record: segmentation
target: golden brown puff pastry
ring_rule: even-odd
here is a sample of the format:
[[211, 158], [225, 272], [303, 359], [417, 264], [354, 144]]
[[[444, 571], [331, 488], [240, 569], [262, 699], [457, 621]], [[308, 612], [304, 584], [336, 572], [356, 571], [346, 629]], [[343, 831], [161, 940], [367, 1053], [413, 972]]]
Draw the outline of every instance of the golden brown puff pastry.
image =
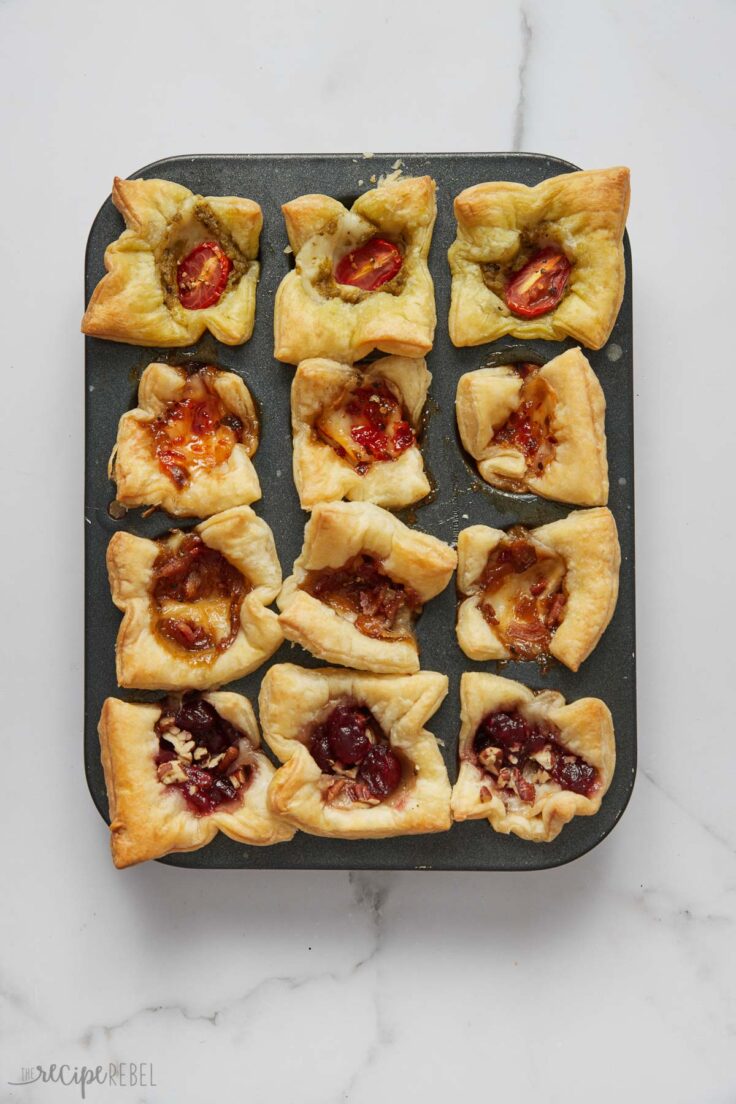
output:
[[373, 838], [440, 831], [450, 828], [450, 782], [434, 736], [423, 727], [446, 696], [448, 681], [445, 675], [427, 671], [407, 676], [381, 676], [327, 668], [310, 671], [287, 663], [269, 668], [262, 685], [258, 703], [266, 741], [284, 765], [275, 774], [268, 793], [272, 810], [310, 834], [342, 838]]
[[117, 500], [127, 507], [155, 505], [176, 516], [206, 517], [234, 506], [247, 505], [261, 497], [260, 483], [251, 459], [258, 446], [258, 420], [253, 400], [243, 380], [234, 373], [206, 366], [194, 370], [162, 363], [151, 363], [142, 374], [138, 392], [138, 406], [120, 418], [116, 445], [108, 467], [109, 476], [117, 483]]
[[[556, 340], [572, 337], [593, 350], [603, 347], [611, 332], [623, 298], [625, 271], [622, 241], [630, 198], [629, 171], [626, 167], [575, 172], [551, 178], [532, 188], [517, 183], [497, 182], [480, 184], [464, 190], [454, 201], [459, 233], [448, 254], [453, 278], [449, 326], [451, 339], [456, 346], [471, 346], [493, 341], [508, 334], [518, 338]], [[545, 247], [563, 252], [571, 268], [563, 296], [555, 308], [530, 319], [512, 313], [504, 298], [511, 278]]]
[[[122, 342], [163, 347], [186, 346], [195, 343], [206, 330], [226, 345], [240, 345], [252, 335], [255, 313], [255, 298], [260, 266], [257, 261], [262, 214], [259, 204], [241, 197], [202, 197], [177, 184], [163, 180], [125, 180], [115, 177], [111, 199], [125, 219], [127, 229], [105, 251], [106, 274], [93, 293], [82, 322], [82, 331], [88, 335]], [[181, 303], [179, 291], [180, 263], [205, 242], [216, 242], [223, 265], [221, 283], [212, 278], [222, 290], [212, 304], [199, 309], [186, 309]]]
[[418, 649], [412, 626], [423, 605], [446, 588], [458, 560], [455, 551], [437, 538], [408, 528], [390, 513], [371, 503], [317, 503], [305, 528], [304, 544], [291, 576], [286, 579], [277, 602], [281, 612], [279, 620], [284, 636], [323, 660], [377, 673], [400, 674], [419, 671]]
[[124, 687], [173, 690], [210, 689], [248, 674], [270, 657], [284, 639], [275, 613], [266, 608], [275, 598], [281, 585], [281, 571], [271, 530], [249, 507], [236, 507], [207, 519], [186, 534], [176, 530], [160, 541], [145, 539], [126, 532], [117, 532], [108, 544], [107, 563], [113, 601], [124, 614], [116, 642], [116, 664], [118, 684]]
[[115, 865], [121, 868], [178, 851], [191, 851], [208, 844], [220, 830], [241, 844], [266, 845], [292, 839], [295, 830], [272, 812], [266, 797], [275, 768], [259, 748], [260, 736], [252, 707], [246, 697], [225, 691], [198, 696], [187, 695], [183, 702], [131, 703], [108, 697], [104, 703], [98, 729], [109, 804], [112, 854]]
[[585, 698], [566, 705], [562, 694], [548, 690], [535, 693], [519, 682], [486, 673], [464, 673], [461, 679], [461, 729], [459, 741], [459, 775], [452, 792], [452, 811], [454, 820], [486, 818], [495, 831], [537, 842], [551, 842], [574, 816], [597, 814], [614, 773], [616, 754], [613, 724], [609, 708], [598, 698]]
[[476, 524], [460, 532], [458, 540], [458, 589], [464, 598], [459, 608], [457, 626], [458, 643], [468, 657], [475, 660], [529, 659], [550, 654], [575, 672], [594, 649], [611, 620], [618, 596], [620, 551], [615, 520], [606, 507], [573, 512], [566, 518], [529, 531], [516, 526], [507, 532]]
[[[323, 195], [304, 195], [283, 206], [287, 231], [296, 266], [280, 284], [275, 301], [275, 358], [295, 365], [306, 358], [325, 356], [349, 363], [360, 359], [374, 349], [401, 356], [419, 357], [431, 350], [436, 320], [433, 285], [427, 261], [436, 214], [435, 183], [430, 177], [389, 180], [360, 196], [349, 211], [339, 201]], [[336, 265], [351, 252], [377, 239], [399, 254], [400, 270], [374, 291], [335, 281]]]
[[295, 373], [291, 391], [292, 422], [294, 446], [293, 471], [302, 507], [309, 510], [319, 501], [341, 500], [368, 501], [387, 508], [398, 508], [414, 503], [429, 494], [430, 486], [416, 439], [431, 377], [424, 360], [388, 356], [364, 366], [353, 366], [326, 359], [303, 360]]
[[486, 482], [503, 490], [521, 493], [532, 492], [543, 497], [584, 506], [606, 505], [609, 490], [605, 427], [605, 398], [599, 382], [582, 352], [577, 348], [566, 351], [538, 369], [534, 364], [520, 364], [483, 368], [463, 375], [459, 380], [456, 399], [457, 423], [464, 447], [477, 460], [479, 473]]

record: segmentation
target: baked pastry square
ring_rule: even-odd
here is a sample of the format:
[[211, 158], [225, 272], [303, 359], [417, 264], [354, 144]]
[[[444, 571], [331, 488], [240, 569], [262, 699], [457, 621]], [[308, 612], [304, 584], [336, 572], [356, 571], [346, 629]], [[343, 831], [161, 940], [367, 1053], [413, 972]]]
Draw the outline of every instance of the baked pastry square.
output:
[[84, 334], [126, 343], [164, 347], [185, 346], [195, 343], [206, 330], [226, 345], [240, 345], [251, 336], [254, 324], [256, 287], [259, 275], [258, 251], [263, 212], [253, 200], [237, 197], [202, 197], [177, 184], [166, 180], [125, 180], [115, 177], [111, 198], [126, 222], [126, 231], [105, 250], [106, 274], [93, 292], [81, 325]]
[[536, 693], [520, 683], [491, 674], [466, 672], [461, 679], [461, 729], [459, 741], [459, 775], [452, 794], [452, 811], [454, 820], [487, 818], [494, 831], [537, 842], [551, 842], [575, 815], [590, 816], [598, 812], [614, 773], [616, 754], [612, 717], [604, 701], [589, 697], [567, 704], [560, 693], [548, 690]]
[[191, 694], [150, 704], [132, 703], [109, 697], [104, 703], [98, 728], [109, 804], [112, 854], [115, 865], [121, 868], [178, 851], [191, 851], [208, 844], [220, 830], [237, 842], [254, 845], [267, 845], [291, 839], [295, 830], [272, 812], [266, 796], [275, 770], [260, 748], [260, 736], [253, 710], [248, 700], [236, 693], [218, 692], [204, 695]]
[[481, 369], [463, 375], [458, 382], [456, 405], [457, 424], [464, 447], [477, 460], [480, 476], [488, 483], [504, 491], [536, 494], [543, 497], [584, 506], [606, 505], [609, 491], [605, 427], [605, 398], [600, 383], [579, 347], [566, 351], [541, 367], [526, 362]]
[[318, 658], [329, 662], [383, 674], [411, 673], [419, 670], [418, 648], [412, 625], [424, 605], [447, 586], [457, 561], [455, 550], [434, 537], [408, 528], [393, 515], [371, 503], [317, 503], [306, 526], [302, 551], [295, 563], [293, 574], [285, 581], [278, 599], [280, 626], [286, 638], [298, 643]]
[[211, 689], [255, 671], [278, 647], [284, 639], [275, 613], [266, 608], [275, 598], [281, 585], [281, 572], [270, 527], [246, 505], [215, 515], [186, 533], [176, 530], [156, 541], [119, 531], [111, 538], [106, 555], [113, 602], [124, 614], [116, 642], [116, 671], [120, 687], [170, 690]]
[[262, 683], [259, 706], [265, 739], [282, 763], [269, 787], [269, 801], [273, 811], [307, 833], [338, 838], [374, 838], [441, 831], [450, 828], [450, 786], [447, 771], [434, 736], [423, 727], [447, 694], [448, 679], [443, 675], [429, 671], [407, 676], [378, 676], [328, 668], [311, 671], [285, 663], [270, 668]]
[[593, 349], [602, 348], [610, 335], [622, 302], [625, 278], [623, 236], [630, 198], [629, 169], [620, 167], [602, 170], [573, 172], [546, 180], [534, 187], [508, 182], [483, 183], [464, 190], [453, 202], [458, 226], [457, 237], [448, 254], [453, 279], [449, 325], [451, 339], [456, 346], [471, 346], [489, 342], [508, 334], [523, 339], [561, 340], [569, 336]]
[[247, 505], [261, 497], [260, 484], [251, 459], [258, 446], [258, 420], [253, 400], [243, 380], [235, 373], [200, 364], [190, 367], [152, 362], [143, 372], [138, 389], [138, 406], [121, 416], [116, 443], [107, 472], [116, 483], [118, 501], [127, 507], [159, 506], [172, 515], [206, 517], [234, 506]]
[[385, 357], [364, 366], [353, 366], [326, 359], [309, 359], [299, 364], [292, 383], [291, 400], [294, 452], [293, 463], [294, 477], [302, 508], [309, 509], [318, 502], [345, 499], [371, 502], [387, 508], [399, 508], [417, 502], [431, 492], [417, 438], [431, 376], [423, 359]]
[[458, 611], [457, 636], [462, 651], [472, 660], [527, 660], [551, 655], [575, 672], [592, 652], [612, 618], [618, 596], [620, 551], [615, 521], [610, 511], [604, 507], [570, 513], [566, 518], [529, 531], [518, 525], [507, 532], [476, 524], [460, 532], [458, 540], [458, 588], [463, 598]]
[[275, 358], [295, 365], [306, 358], [324, 356], [347, 362], [358, 361], [374, 349], [401, 356], [419, 357], [431, 350], [436, 320], [433, 285], [427, 261], [436, 214], [435, 182], [429, 177], [388, 180], [360, 196], [349, 211], [338, 200], [322, 195], [304, 195], [282, 206], [291, 250], [295, 257], [295, 268], [285, 276], [277, 292], [275, 307]]

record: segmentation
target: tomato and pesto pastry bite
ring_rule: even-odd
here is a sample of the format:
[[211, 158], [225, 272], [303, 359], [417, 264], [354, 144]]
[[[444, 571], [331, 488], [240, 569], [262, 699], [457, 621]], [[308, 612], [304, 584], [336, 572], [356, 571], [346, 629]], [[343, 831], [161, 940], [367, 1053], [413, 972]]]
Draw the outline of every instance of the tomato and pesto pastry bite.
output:
[[387, 508], [399, 508], [419, 501], [431, 491], [417, 439], [431, 376], [423, 359], [385, 357], [366, 365], [353, 366], [326, 359], [312, 359], [301, 362], [295, 374], [291, 391], [292, 424], [294, 445], [293, 472], [302, 507], [310, 510], [317, 502], [343, 499], [369, 501]]
[[411, 673], [419, 670], [418, 647], [413, 627], [425, 604], [446, 588], [458, 560], [454, 550], [436, 537], [410, 529], [389, 512], [371, 503], [317, 503], [306, 526], [302, 551], [279, 595], [280, 623], [284, 635], [324, 661], [378, 673]]
[[602, 347], [609, 337], [622, 303], [625, 279], [623, 238], [630, 194], [628, 168], [574, 172], [548, 179], [534, 187], [508, 182], [481, 183], [465, 190], [454, 201], [458, 235], [449, 252], [452, 286], [449, 326], [451, 339], [456, 346], [471, 346], [493, 341], [505, 335], [526, 339], [562, 340], [568, 336], [595, 350]]
[[274, 653], [284, 639], [275, 613], [268, 609], [281, 587], [281, 571], [270, 527], [245, 505], [215, 515], [186, 533], [175, 529], [156, 541], [119, 531], [111, 538], [106, 555], [113, 603], [124, 613], [116, 641], [116, 664], [118, 684], [124, 687], [168, 690], [211, 689], [252, 672]]
[[186, 367], [154, 362], [143, 371], [138, 390], [138, 406], [121, 417], [116, 444], [107, 470], [117, 486], [117, 500], [127, 507], [157, 506], [176, 516], [206, 517], [234, 506], [247, 505], [261, 497], [260, 484], [251, 459], [258, 446], [259, 427], [255, 406], [244, 381], [234, 373], [198, 363]]
[[506, 532], [477, 524], [460, 532], [458, 540], [458, 587], [462, 600], [458, 610], [457, 635], [461, 650], [473, 660], [532, 660], [553, 656], [575, 672], [595, 648], [615, 611], [619, 582], [620, 551], [615, 520], [606, 507], [573, 512], [564, 519], [530, 530], [517, 525]]
[[307, 833], [338, 838], [376, 838], [447, 830], [450, 826], [450, 782], [435, 737], [423, 727], [447, 695], [448, 677], [434, 672], [422, 672], [408, 676], [382, 676], [328, 668], [308, 670], [289, 664], [272, 666], [264, 678], [258, 700], [265, 740], [283, 764], [277, 771], [268, 790], [271, 810]]
[[461, 679], [461, 729], [459, 741], [459, 774], [452, 793], [452, 812], [454, 820], [487, 818], [493, 830], [536, 842], [551, 842], [575, 815], [589, 816], [597, 813], [614, 774], [616, 753], [612, 715], [603, 701], [589, 697], [567, 704], [559, 692], [548, 690], [535, 692], [520, 683], [488, 673], [464, 673]]
[[606, 505], [609, 491], [605, 427], [605, 398], [600, 383], [580, 349], [570, 349], [542, 366], [522, 362], [477, 370], [461, 376], [457, 387], [456, 412], [458, 427], [464, 447], [476, 459], [482, 479], [503, 491], [536, 494], [546, 498], [584, 506]]
[[338, 200], [322, 195], [304, 195], [282, 207], [296, 266], [283, 279], [277, 293], [275, 307], [275, 358], [295, 365], [304, 359], [322, 356], [353, 363], [375, 349], [400, 356], [421, 357], [431, 349], [436, 321], [433, 285], [427, 261], [436, 214], [435, 183], [430, 177], [389, 180], [360, 196], [349, 211]]
[[189, 693], [153, 703], [132, 703], [109, 697], [104, 703], [98, 729], [109, 805], [112, 855], [118, 869], [178, 851], [192, 851], [209, 843], [219, 831], [242, 844], [269, 845], [291, 839], [295, 829], [274, 814], [267, 800], [268, 788], [276, 769], [260, 749], [260, 735], [250, 701], [237, 693], [217, 692], [207, 694]]
[[115, 177], [111, 199], [125, 220], [126, 230], [105, 251], [106, 274], [94, 290], [82, 322], [82, 331], [88, 335], [127, 343], [168, 347], [186, 346], [195, 343], [206, 330], [226, 345], [240, 345], [251, 336], [254, 324], [256, 288], [259, 276], [258, 249], [263, 216], [259, 204], [241, 197], [201, 197], [178, 184], [163, 180], [123, 180]]

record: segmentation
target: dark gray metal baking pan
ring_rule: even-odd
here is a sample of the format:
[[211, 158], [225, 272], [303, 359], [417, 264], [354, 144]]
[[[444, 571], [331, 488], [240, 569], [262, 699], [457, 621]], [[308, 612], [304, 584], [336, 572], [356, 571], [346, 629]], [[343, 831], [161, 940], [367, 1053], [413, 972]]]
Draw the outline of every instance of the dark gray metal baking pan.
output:
[[[120, 415], [135, 404], [138, 375], [151, 360], [193, 357], [241, 373], [260, 407], [261, 441], [255, 460], [264, 496], [254, 507], [273, 529], [285, 576], [301, 547], [304, 521], [291, 476], [289, 391], [294, 369], [272, 359], [272, 316], [275, 291], [292, 263], [279, 205], [301, 194], [320, 191], [349, 203], [400, 159], [404, 175], [432, 175], [438, 184], [438, 215], [429, 262], [435, 285], [438, 321], [435, 345], [427, 360], [433, 376], [422, 449], [436, 487], [433, 497], [404, 520], [452, 544], [461, 528], [478, 522], [500, 527], [543, 524], [566, 515], [570, 508], [534, 497], [502, 493], [483, 485], [457, 438], [454, 415], [455, 388], [460, 374], [509, 356], [544, 362], [575, 343], [518, 342], [510, 339], [474, 348], [454, 349], [446, 332], [451, 280], [445, 254], [455, 235], [452, 198], [465, 187], [487, 180], [511, 180], [531, 185], [577, 167], [554, 157], [521, 153], [479, 154], [284, 155], [209, 155], [166, 158], [131, 175], [172, 179], [201, 194], [247, 196], [262, 204], [264, 221], [255, 331], [249, 343], [227, 348], [208, 338], [180, 354], [86, 338], [86, 476], [85, 519], [86, 575], [85, 762], [89, 788], [99, 812], [106, 817], [107, 803], [96, 729], [102, 703], [111, 694], [130, 700], [151, 700], [160, 695], [117, 689], [113, 651], [120, 616], [110, 600], [104, 550], [117, 528], [155, 537], [178, 523], [160, 511], [144, 519], [137, 510], [116, 521], [107, 511], [115, 493], [106, 471]], [[631, 259], [626, 239], [626, 295], [608, 346], [587, 354], [606, 392], [611, 507], [617, 521], [622, 551], [620, 593], [615, 615], [601, 642], [577, 674], [556, 663], [546, 673], [534, 663], [508, 663], [502, 673], [536, 688], [558, 688], [569, 701], [588, 695], [602, 697], [613, 713], [617, 743], [617, 765], [612, 784], [596, 817], [574, 819], [552, 844], [535, 844], [495, 833], [485, 821], [465, 822], [442, 834], [349, 842], [299, 834], [289, 843], [263, 848], [243, 846], [220, 835], [206, 848], [161, 860], [179, 867], [470, 870], [529, 870], [563, 865], [593, 848], [611, 831], [626, 807], [634, 783], [636, 756], [632, 313]], [[440, 740], [452, 781], [456, 776], [460, 673], [466, 670], [499, 670], [499, 665], [474, 663], [460, 652], [454, 633], [456, 596], [452, 586], [426, 607], [418, 624], [422, 668], [448, 673], [451, 692], [429, 726]], [[124, 224], [108, 197], [92, 225], [86, 253], [86, 299], [103, 274], [104, 248], [120, 234]], [[320, 665], [299, 647], [285, 644], [270, 661]], [[266, 666], [232, 685], [255, 702]]]

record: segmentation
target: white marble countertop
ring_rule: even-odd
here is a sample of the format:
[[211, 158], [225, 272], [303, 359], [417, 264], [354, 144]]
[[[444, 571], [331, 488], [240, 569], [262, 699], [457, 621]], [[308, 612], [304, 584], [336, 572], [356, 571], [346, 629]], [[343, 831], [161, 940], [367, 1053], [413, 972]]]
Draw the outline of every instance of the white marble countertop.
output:
[[[736, 10], [727, 0], [659, 3], [373, 1], [361, 9], [333, 0], [294, 2], [131, 0], [124, 6], [81, 1], [5, 0], [0, 4], [0, 80], [3, 146], [0, 300], [3, 304], [2, 551], [3, 885], [0, 954], [0, 1099], [29, 1103], [80, 1099], [79, 1087], [49, 1083], [12, 1087], [27, 1066], [152, 1063], [155, 1087], [89, 1087], [87, 1100], [135, 1104], [190, 1104], [221, 1099], [327, 1104], [409, 1098], [617, 1104], [620, 1100], [728, 1104], [736, 1100], [734, 731], [732, 692], [734, 368], [727, 331], [734, 315], [730, 209], [734, 196], [733, 56]], [[520, 149], [553, 153], [590, 168], [627, 162], [634, 173], [630, 230], [635, 265], [640, 771], [629, 811], [609, 839], [582, 860], [556, 871], [513, 875], [188, 872], [153, 864], [118, 874], [109, 860], [106, 832], [87, 794], [81, 763], [82, 594], [82, 259], [88, 227], [112, 180], [164, 155], [188, 152]]]

